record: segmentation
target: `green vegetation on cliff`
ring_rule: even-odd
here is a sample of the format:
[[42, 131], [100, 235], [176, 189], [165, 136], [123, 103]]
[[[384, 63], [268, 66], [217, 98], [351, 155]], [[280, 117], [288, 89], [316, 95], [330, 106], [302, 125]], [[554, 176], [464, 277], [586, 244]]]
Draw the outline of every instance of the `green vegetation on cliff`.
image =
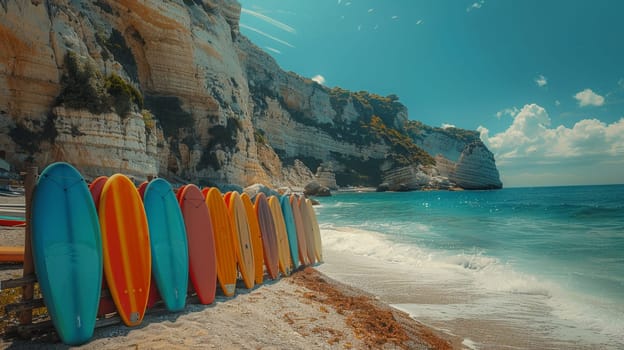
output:
[[386, 126], [381, 118], [377, 116], [372, 116], [371, 121], [367, 127], [390, 146], [392, 150], [388, 158], [395, 162], [396, 165], [403, 166], [414, 164], [431, 165], [435, 165], [435, 160], [425, 151], [414, 143], [412, 139], [405, 132]]
[[441, 133], [446, 135], [450, 138], [456, 139], [468, 144], [472, 143], [476, 141], [480, 141], [479, 133], [475, 131], [467, 130], [453, 127], [443, 128], [436, 128], [426, 125], [419, 121], [410, 120], [406, 123], [405, 128], [409, 136], [416, 140], [421, 140], [424, 134], [435, 132]]
[[86, 109], [95, 114], [107, 113], [114, 109], [117, 114], [123, 117], [133, 110], [136, 105], [139, 109], [143, 107], [143, 98], [141, 94], [135, 87], [119, 76], [114, 73], [105, 78], [90, 59], [79, 57], [76, 53], [69, 51], [65, 57], [63, 74], [61, 80], [62, 90], [56, 100], [56, 105], [63, 105], [68, 108], [81, 109]]

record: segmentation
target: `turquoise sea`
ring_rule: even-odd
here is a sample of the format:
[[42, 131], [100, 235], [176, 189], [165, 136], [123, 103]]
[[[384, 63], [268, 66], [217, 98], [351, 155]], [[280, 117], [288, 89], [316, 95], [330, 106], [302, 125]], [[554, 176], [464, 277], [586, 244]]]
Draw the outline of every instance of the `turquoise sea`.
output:
[[338, 193], [330, 198], [323, 198], [317, 210], [325, 253], [325, 263], [318, 268], [329, 276], [370, 292], [421, 321], [461, 337], [466, 348], [480, 349], [489, 348], [624, 348], [624, 185], [562, 187], [514, 188], [492, 191], [381, 193]]

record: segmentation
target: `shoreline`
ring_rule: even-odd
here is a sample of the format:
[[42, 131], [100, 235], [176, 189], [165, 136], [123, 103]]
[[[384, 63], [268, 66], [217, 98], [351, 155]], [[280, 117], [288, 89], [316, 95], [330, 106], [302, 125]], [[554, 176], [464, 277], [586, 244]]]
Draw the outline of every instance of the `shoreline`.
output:
[[[441, 332], [415, 320], [406, 313], [381, 301], [379, 297], [331, 278], [316, 269], [321, 265], [300, 269], [290, 276], [273, 281], [267, 281], [251, 290], [239, 288], [235, 296], [230, 299], [218, 294], [212, 305], [187, 304], [183, 312], [173, 313], [159, 311], [147, 314], [141, 326], [130, 328], [120, 324], [96, 329], [92, 341], [80, 347], [86, 349], [115, 349], [126, 347], [181, 349], [192, 348], [241, 348], [248, 349], [271, 348], [304, 349], [314, 348], [347, 349], [383, 348], [394, 349], [461, 349], [461, 339]], [[0, 348], [39, 348], [43, 349], [56, 348], [63, 349], [68, 346], [45, 337], [39, 340], [0, 339]], [[0, 227], [0, 246], [24, 246], [24, 227]], [[12, 263], [0, 264], [0, 280], [21, 277], [23, 265]], [[20, 198], [3, 198], [2, 204], [20, 203]], [[10, 290], [0, 291], [3, 301]]]
[[[169, 313], [165, 311], [148, 312], [142, 324], [131, 328], [120, 324], [96, 329], [92, 340], [79, 347], [85, 349], [114, 349], [129, 347], [179, 349], [194, 348], [226, 348], [257, 349], [266, 348], [302, 349], [317, 348], [342, 349], [461, 349], [460, 339], [431, 328], [411, 318], [408, 314], [380, 301], [378, 297], [330, 278], [312, 267], [306, 267], [290, 276], [267, 282], [251, 290], [239, 289], [234, 297], [227, 298], [219, 294], [212, 305], [187, 304], [183, 312]], [[44, 338], [40, 340], [0, 339], [0, 348], [23, 349], [65, 349], [67, 345]]]

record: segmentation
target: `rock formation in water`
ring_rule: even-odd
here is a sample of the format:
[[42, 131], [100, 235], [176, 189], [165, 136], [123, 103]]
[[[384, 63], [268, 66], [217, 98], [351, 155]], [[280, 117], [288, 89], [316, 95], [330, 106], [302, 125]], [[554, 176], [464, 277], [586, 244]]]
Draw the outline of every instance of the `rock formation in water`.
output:
[[[501, 186], [492, 155], [477, 138], [461, 139], [432, 128], [417, 128], [407, 119], [407, 110], [394, 95], [384, 97], [365, 92], [351, 92], [337, 88], [330, 89], [293, 73], [283, 71], [272, 58], [239, 33], [240, 4], [233, 0], [188, 0], [166, 1], [100, 0], [84, 2], [65, 0], [32, 1], [6, 0], [0, 3], [0, 149], [10, 162], [20, 168], [33, 163], [41, 167], [59, 159], [75, 164], [87, 178], [121, 172], [141, 178], [156, 175], [179, 181], [191, 181], [202, 185], [232, 183], [245, 186], [256, 182], [275, 186], [301, 186], [312, 181], [318, 181], [329, 187], [353, 185], [377, 186], [389, 171], [410, 167], [442, 184], [448, 182], [464, 188], [497, 188]], [[316, 175], [311, 170], [323, 165]]]

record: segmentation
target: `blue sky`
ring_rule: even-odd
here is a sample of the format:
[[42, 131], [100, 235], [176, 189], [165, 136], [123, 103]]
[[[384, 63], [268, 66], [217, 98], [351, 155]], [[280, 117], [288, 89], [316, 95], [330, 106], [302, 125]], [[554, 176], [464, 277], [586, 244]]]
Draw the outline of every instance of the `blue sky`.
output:
[[481, 132], [482, 139], [494, 154], [505, 186], [529, 186], [624, 183], [624, 27], [622, 20], [624, 1], [449, 0], [242, 0], [241, 32], [274, 57], [282, 68], [318, 80], [328, 87], [338, 86], [352, 90], [366, 90], [382, 95], [397, 94], [409, 110], [409, 118], [434, 126], [452, 125]]

